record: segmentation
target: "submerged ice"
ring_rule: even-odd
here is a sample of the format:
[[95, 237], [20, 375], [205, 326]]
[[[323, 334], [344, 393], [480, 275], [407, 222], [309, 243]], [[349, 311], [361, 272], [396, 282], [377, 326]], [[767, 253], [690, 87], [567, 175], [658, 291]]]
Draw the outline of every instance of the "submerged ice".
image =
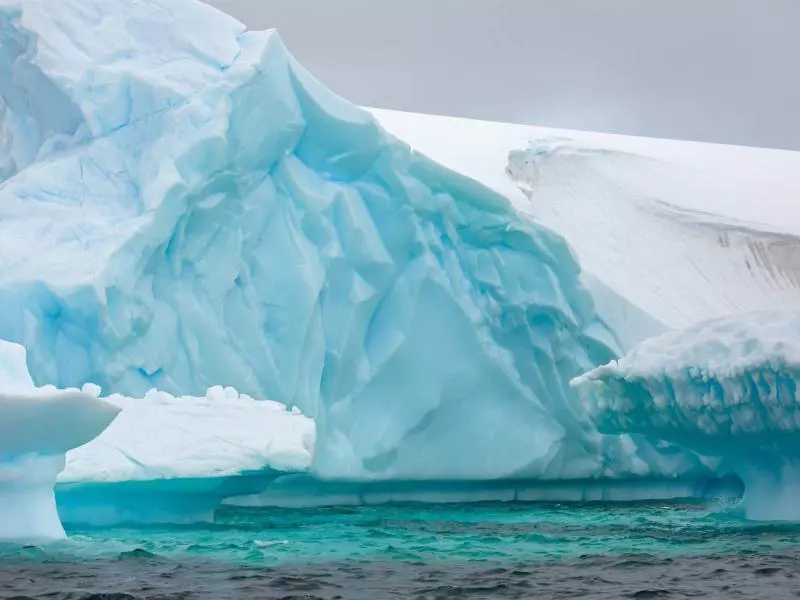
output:
[[50, 387], [37, 388], [32, 383], [25, 364], [25, 351], [23, 347], [0, 340], [0, 540], [13, 540], [26, 541], [61, 537], [65, 534], [56, 509], [54, 490], [57, 475], [64, 468], [66, 452], [87, 443], [104, 430], [119, 412], [118, 408], [98, 400], [91, 395], [75, 390], [57, 390]]
[[782, 519], [799, 520], [800, 466], [800, 311], [765, 311], [714, 320], [645, 341], [620, 360], [595, 369], [575, 380], [574, 385], [585, 390], [589, 408], [600, 430], [609, 433], [634, 433], [670, 441], [706, 455], [723, 458], [723, 466], [741, 476], [746, 486], [744, 501], [749, 518], [768, 520]]
[[580, 285], [578, 266], [563, 239], [518, 215], [506, 200], [473, 181], [442, 168], [384, 132], [370, 115], [328, 92], [288, 54], [275, 32], [254, 32], [202, 3], [186, 0], [127, 2], [120, 0], [0, 1], [0, 114], [4, 162], [0, 168], [0, 335], [30, 348], [29, 366], [35, 382], [77, 387], [90, 380], [115, 393], [138, 397], [154, 387], [176, 395], [201, 394], [210, 385], [232, 386], [244, 394], [297, 406], [316, 421], [317, 437], [311, 470], [318, 478], [342, 480], [535, 478], [548, 479], [678, 475], [706, 468], [689, 454], [665, 456], [645, 442], [599, 434], [577, 402], [568, 380], [616, 355], [615, 338], [595, 313], [591, 297]]

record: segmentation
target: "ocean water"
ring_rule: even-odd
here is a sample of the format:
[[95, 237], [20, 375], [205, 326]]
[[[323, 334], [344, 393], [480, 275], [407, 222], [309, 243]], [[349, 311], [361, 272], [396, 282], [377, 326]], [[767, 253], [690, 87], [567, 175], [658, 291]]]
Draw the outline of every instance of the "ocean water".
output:
[[717, 504], [585, 504], [481, 503], [457, 505], [399, 505], [302, 509], [230, 508], [219, 510], [214, 523], [185, 526], [137, 526], [70, 529], [68, 540], [43, 546], [0, 546], [0, 597], [98, 600], [229, 598], [642, 598], [800, 598], [800, 526], [789, 524], [756, 524], [745, 521], [734, 507]]

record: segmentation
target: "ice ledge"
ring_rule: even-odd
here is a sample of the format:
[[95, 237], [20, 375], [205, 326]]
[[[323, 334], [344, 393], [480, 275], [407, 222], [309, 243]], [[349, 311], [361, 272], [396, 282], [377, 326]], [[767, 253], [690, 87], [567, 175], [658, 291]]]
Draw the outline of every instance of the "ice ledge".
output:
[[328, 482], [306, 475], [288, 475], [277, 478], [261, 493], [228, 498], [222, 504], [233, 506], [305, 507], [339, 505], [372, 505], [411, 502], [440, 503], [464, 503], [493, 501], [510, 502], [625, 502], [691, 500], [741, 497], [742, 481], [735, 477], [698, 476], [681, 478], [649, 477], [618, 479], [592, 479], [553, 481], [529, 480], [459, 481]]
[[325, 506], [361, 506], [414, 502], [437, 503], [510, 502], [601, 502], [687, 501], [740, 498], [744, 486], [739, 478], [704, 476], [673, 478], [602, 479], [557, 481], [525, 480], [336, 482], [320, 480], [312, 475], [300, 473], [289, 474], [267, 469], [261, 472], [247, 473], [229, 477], [77, 484], [61, 484], [55, 487], [59, 513], [64, 524], [103, 526], [125, 523], [132, 524], [213, 522], [217, 511], [232, 506], [306, 508]]
[[636, 433], [672, 442], [706, 455], [722, 457], [724, 467], [737, 473], [745, 483], [744, 507], [750, 519], [800, 521], [800, 505], [796, 502], [800, 489], [800, 404], [798, 394], [800, 379], [800, 311], [764, 311], [713, 320], [682, 330], [668, 333], [642, 343], [622, 359], [597, 368], [571, 382], [582, 394], [592, 419], [600, 431], [606, 433]]
[[26, 395], [0, 394], [0, 540], [29, 541], [64, 537], [65, 533], [56, 510], [54, 487], [58, 473], [64, 468], [65, 452], [87, 442], [100, 433], [115, 417], [120, 410], [85, 393], [66, 391], [41, 391], [34, 388]]

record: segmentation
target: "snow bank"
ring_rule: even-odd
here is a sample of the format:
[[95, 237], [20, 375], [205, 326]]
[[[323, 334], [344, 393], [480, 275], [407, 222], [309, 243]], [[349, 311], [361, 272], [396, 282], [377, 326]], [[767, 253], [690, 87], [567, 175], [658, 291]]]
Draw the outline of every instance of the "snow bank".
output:
[[57, 476], [64, 466], [66, 452], [90, 441], [107, 427], [119, 412], [118, 408], [98, 400], [94, 396], [75, 390], [57, 390], [50, 387], [36, 388], [31, 382], [25, 363], [25, 348], [0, 340], [0, 446], [0, 540], [26, 541], [63, 537], [64, 531], [57, 514], [53, 489]]
[[44, 0], [0, 2], [0, 118], [5, 161], [0, 171], [0, 335], [30, 347], [29, 365], [34, 381], [74, 387], [88, 381], [135, 398], [156, 387], [172, 394], [201, 394], [210, 385], [232, 386], [253, 397], [280, 399], [316, 420], [317, 438], [312, 472], [326, 479], [371, 480], [402, 479], [583, 478], [683, 472], [640, 456], [654, 454], [648, 446], [599, 435], [576, 402], [568, 380], [615, 355], [616, 340], [597, 317], [570, 250], [562, 238], [520, 216], [505, 199], [473, 181], [441, 167], [384, 132], [371, 115], [328, 92], [289, 55], [275, 32], [255, 32], [204, 4], [188, 0]]
[[710, 321], [645, 341], [620, 360], [595, 369], [574, 380], [573, 384], [583, 390], [593, 419], [601, 431], [609, 433], [636, 433], [674, 442], [704, 454], [725, 458], [726, 465], [741, 476], [746, 485], [745, 504], [748, 516], [755, 519], [781, 519], [800, 520], [800, 507], [796, 500], [800, 487], [800, 398], [797, 393], [800, 382], [800, 311], [773, 311], [753, 313]]

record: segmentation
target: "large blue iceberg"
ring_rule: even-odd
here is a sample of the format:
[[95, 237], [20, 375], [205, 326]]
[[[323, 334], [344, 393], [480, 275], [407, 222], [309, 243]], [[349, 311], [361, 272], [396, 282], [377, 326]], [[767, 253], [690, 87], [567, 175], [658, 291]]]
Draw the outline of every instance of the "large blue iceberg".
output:
[[621, 359], [595, 369], [574, 381], [574, 385], [586, 391], [587, 407], [600, 430], [609, 433], [641, 434], [675, 443], [706, 455], [723, 459], [720, 469], [733, 471], [741, 477], [746, 487], [743, 502], [749, 518], [764, 520], [800, 520], [800, 394], [800, 311], [762, 311], [717, 319], [647, 340]]
[[690, 453], [663, 452], [638, 439], [598, 434], [569, 385], [570, 379], [616, 356], [617, 340], [595, 313], [591, 296], [581, 287], [577, 262], [562, 238], [518, 215], [506, 200], [473, 181], [441, 167], [386, 133], [369, 114], [328, 92], [293, 59], [274, 32], [253, 32], [207, 5], [189, 0], [54, 0], [35, 2], [6, 0], [0, 8], [0, 335], [27, 347], [30, 372], [36, 383], [78, 387], [90, 381], [110, 392], [139, 397], [153, 387], [177, 395], [201, 395], [211, 385], [234, 386], [239, 392], [296, 406], [316, 421], [317, 439], [311, 471], [316, 478], [353, 481], [511, 478], [554, 479], [707, 476], [711, 470]]

